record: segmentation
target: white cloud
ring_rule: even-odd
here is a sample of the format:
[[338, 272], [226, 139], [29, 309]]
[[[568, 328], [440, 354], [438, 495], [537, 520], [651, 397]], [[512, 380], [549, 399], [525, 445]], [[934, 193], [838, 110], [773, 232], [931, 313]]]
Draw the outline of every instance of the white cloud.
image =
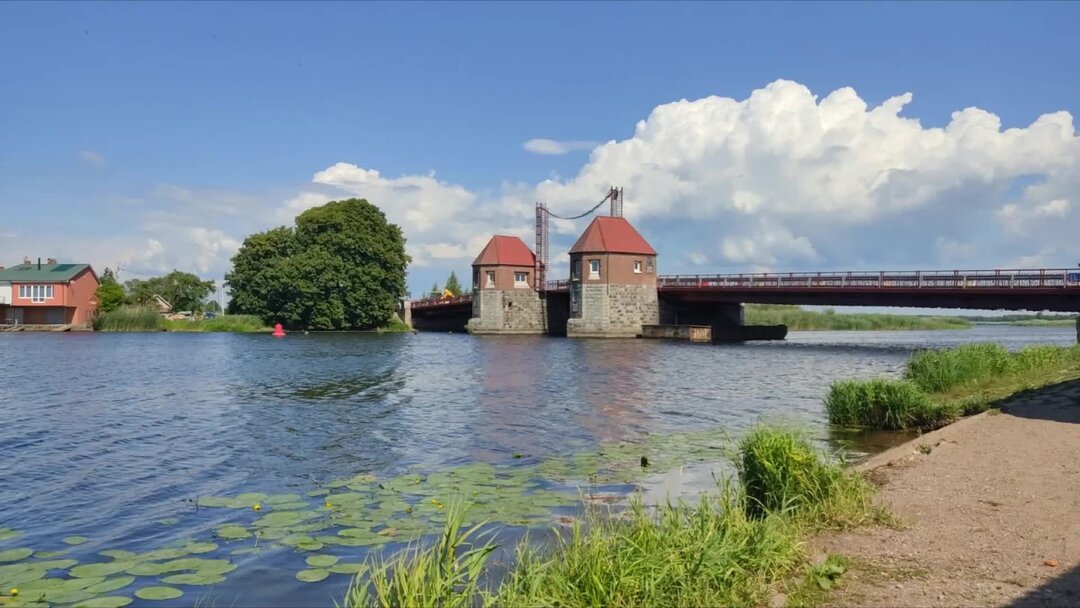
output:
[[105, 157], [99, 153], [89, 150], [84, 150], [79, 152], [80, 159], [86, 164], [95, 167], [104, 167], [106, 163]]
[[527, 141], [522, 145], [523, 149], [536, 154], [547, 155], [563, 155], [573, 151], [590, 150], [596, 146], [597, 142], [582, 140], [556, 140], [541, 138], [535, 138]]

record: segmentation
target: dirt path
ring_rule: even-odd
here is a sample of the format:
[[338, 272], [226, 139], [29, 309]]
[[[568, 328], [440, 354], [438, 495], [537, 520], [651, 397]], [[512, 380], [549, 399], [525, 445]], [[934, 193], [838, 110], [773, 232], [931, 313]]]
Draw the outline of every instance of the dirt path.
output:
[[989, 412], [961, 421], [879, 455], [859, 467], [882, 485], [881, 497], [905, 523], [903, 530], [876, 529], [821, 538], [814, 542], [817, 550], [853, 557], [854, 564], [840, 590], [829, 596], [829, 606], [1080, 606], [1080, 380], [1018, 395], [1002, 404], [1002, 413]]

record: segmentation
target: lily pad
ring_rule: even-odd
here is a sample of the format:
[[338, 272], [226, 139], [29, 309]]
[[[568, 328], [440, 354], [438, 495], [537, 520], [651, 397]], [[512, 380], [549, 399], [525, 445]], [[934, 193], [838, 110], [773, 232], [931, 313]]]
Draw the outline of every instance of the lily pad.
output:
[[212, 552], [218, 548], [218, 544], [211, 542], [203, 542], [201, 543], [190, 543], [183, 548], [192, 554], [200, 554]]
[[194, 586], [218, 584], [225, 581], [225, 577], [212, 573], [194, 572], [196, 573], [181, 574], [164, 577], [161, 582], [171, 585], [192, 585]]
[[182, 591], [173, 587], [159, 586], [143, 587], [135, 592], [135, 596], [140, 599], [147, 600], [167, 600], [179, 598], [183, 595]]
[[199, 507], [219, 508], [234, 508], [239, 505], [236, 500], [228, 497], [214, 496], [199, 496], [197, 503]]
[[[307, 492], [307, 496], [312, 497], [319, 497], [324, 496], [331, 493], [329, 489], [318, 489]], [[346, 484], [341, 484], [344, 485]]]
[[136, 553], [130, 551], [115, 549], [108, 550], [105, 550], [98, 553], [99, 555], [117, 560], [134, 560], [138, 557]]
[[201, 573], [206, 573], [221, 574], [235, 569], [235, 565], [227, 560], [221, 559], [187, 558], [183, 558], [170, 561], [161, 565], [164, 567], [163, 573], [191, 570], [197, 571]]
[[135, 562], [123, 561], [115, 561], [104, 563], [95, 563], [85, 564], [73, 567], [69, 572], [72, 577], [81, 578], [103, 577], [118, 573], [134, 566]]
[[226, 525], [215, 529], [215, 534], [220, 538], [233, 540], [246, 538], [251, 536], [251, 533], [243, 527], [238, 525]]
[[132, 575], [141, 576], [157, 576], [165, 572], [166, 568], [163, 564], [151, 562], [142, 562], [126, 570], [125, 572]]
[[50, 594], [47, 599], [50, 604], [68, 604], [81, 603], [95, 597], [92, 593], [80, 590]]
[[62, 542], [69, 545], [80, 545], [85, 543], [89, 540], [86, 536], [72, 535], [74, 536], [69, 536], [62, 539]]
[[19, 536], [21, 533], [16, 530], [9, 528], [4, 527], [0, 529], [0, 541], [7, 540]]
[[283, 504], [299, 502], [303, 502], [303, 498], [298, 494], [281, 494], [268, 497], [264, 500], [265, 504], [276, 506], [274, 507], [279, 509], [278, 505]]
[[189, 555], [185, 548], [165, 548], [151, 551], [139, 555], [138, 558], [145, 561], [154, 561], [180, 558]]
[[335, 564], [339, 561], [338, 557], [331, 555], [314, 555], [306, 558], [306, 564], [315, 568], [326, 568]]
[[315, 542], [311, 536], [304, 534], [290, 534], [280, 539], [281, 544], [294, 547], [295, 547], [303, 543]]
[[135, 576], [126, 575], [109, 578], [102, 582], [87, 588], [86, 591], [97, 594], [102, 594], [111, 592], [122, 588], [132, 584], [135, 580]]
[[338, 563], [328, 568], [329, 571], [336, 574], [358, 574], [366, 569], [366, 565], [362, 563]]
[[79, 602], [75, 608], [121, 608], [130, 604], [133, 600], [132, 598], [120, 596], [107, 596], [105, 597], [99, 597]]
[[309, 541], [297, 544], [296, 547], [298, 550], [307, 551], [317, 551], [323, 549], [325, 545], [317, 540]]
[[235, 497], [235, 501], [245, 503], [245, 505], [259, 503], [265, 500], [269, 496], [264, 493], [258, 493], [255, 492], [251, 493], [247, 493], [241, 494]]
[[273, 512], [258, 519], [253, 523], [257, 527], [287, 527], [299, 523], [305, 518], [300, 512], [292, 511], [281, 511], [279, 512]]
[[322, 581], [328, 577], [330, 573], [327, 569], [308, 569], [299, 571], [296, 575], [296, 577], [299, 581], [311, 583]]
[[78, 561], [73, 559], [61, 559], [57, 560], [50, 560], [34, 562], [26, 565], [36, 568], [46, 570], [61, 569], [65, 569], [70, 568], [78, 564]]
[[35, 552], [29, 548], [16, 548], [0, 551], [0, 563], [3, 563], [19, 561], [29, 557]]

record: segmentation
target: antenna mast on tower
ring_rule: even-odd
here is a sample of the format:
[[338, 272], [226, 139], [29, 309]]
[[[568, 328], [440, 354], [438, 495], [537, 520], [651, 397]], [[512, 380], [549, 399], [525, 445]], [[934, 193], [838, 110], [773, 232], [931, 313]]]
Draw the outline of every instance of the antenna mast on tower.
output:
[[610, 203], [610, 216], [615, 217], [623, 217], [623, 188], [612, 186], [609, 191], [608, 199]]
[[546, 205], [542, 202], [536, 202], [535, 262], [536, 266], [534, 275], [535, 281], [535, 290], [544, 291], [546, 284], [546, 271], [549, 255], [549, 231], [548, 227], [549, 215]]

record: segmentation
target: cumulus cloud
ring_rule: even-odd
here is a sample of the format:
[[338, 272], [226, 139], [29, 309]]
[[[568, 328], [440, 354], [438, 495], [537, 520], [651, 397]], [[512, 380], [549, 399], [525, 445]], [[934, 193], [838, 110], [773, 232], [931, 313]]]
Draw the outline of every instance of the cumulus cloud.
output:
[[[577, 214], [598, 202], [612, 185], [625, 187], [625, 213], [659, 251], [662, 273], [753, 270], [873, 269], [1074, 264], [1080, 257], [1076, 200], [1080, 200], [1080, 145], [1070, 113], [1050, 110], [1025, 126], [1006, 126], [990, 111], [973, 107], [957, 109], [944, 126], [929, 126], [904, 113], [914, 95], [902, 92], [873, 106], [848, 87], [818, 96], [800, 83], [779, 79], [740, 99], [717, 96], [662, 104], [637, 123], [630, 138], [602, 143], [532, 139], [524, 148], [545, 155], [589, 148], [589, 157], [574, 175], [554, 175], [535, 183], [498, 183], [477, 191], [430, 174], [384, 175], [376, 168], [341, 162], [314, 172], [310, 184], [282, 193], [205, 192], [165, 185], [139, 198], [140, 238], [118, 241], [114, 248], [149, 263], [191, 265], [219, 273], [246, 233], [290, 222], [299, 212], [330, 200], [354, 196], [370, 199], [404, 230], [415, 267], [441, 273], [464, 268], [493, 233], [517, 235], [532, 245], [535, 200], [562, 215]], [[552, 221], [552, 252], [564, 252], [588, 221]], [[551, 259], [554, 268], [564, 268], [561, 254]]]
[[541, 138], [535, 138], [527, 141], [522, 145], [523, 149], [536, 154], [547, 155], [563, 155], [573, 151], [590, 150], [596, 146], [597, 142], [581, 140], [556, 140]]
[[95, 167], [103, 167], [106, 163], [105, 157], [99, 153], [89, 150], [84, 150], [79, 153], [80, 160], [88, 165]]

